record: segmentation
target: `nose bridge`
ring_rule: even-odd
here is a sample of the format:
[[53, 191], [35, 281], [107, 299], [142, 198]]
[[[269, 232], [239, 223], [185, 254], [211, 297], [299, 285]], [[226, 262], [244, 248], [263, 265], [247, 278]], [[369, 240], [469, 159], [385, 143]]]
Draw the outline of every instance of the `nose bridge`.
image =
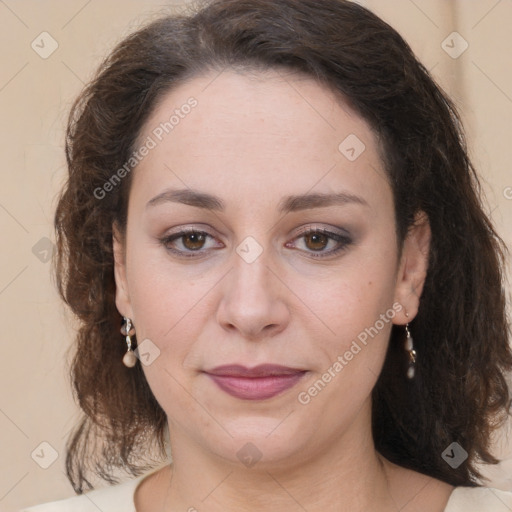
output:
[[231, 277], [233, 281], [232, 285], [240, 299], [247, 298], [251, 298], [261, 300], [271, 300], [271, 293], [272, 287], [270, 281], [272, 274], [267, 267], [270, 263], [271, 255], [271, 249], [262, 245], [253, 237], [247, 237], [237, 246], [234, 257], [234, 270]]
[[218, 321], [226, 329], [237, 329], [242, 336], [254, 338], [261, 335], [263, 331], [268, 332], [272, 326], [272, 332], [280, 332], [288, 322], [288, 309], [279, 286], [273, 273], [268, 268], [272, 263], [272, 256], [271, 249], [266, 248], [252, 237], [247, 237], [236, 247], [236, 251], [233, 255], [233, 269], [229, 274], [224, 285], [223, 294], [218, 313]]

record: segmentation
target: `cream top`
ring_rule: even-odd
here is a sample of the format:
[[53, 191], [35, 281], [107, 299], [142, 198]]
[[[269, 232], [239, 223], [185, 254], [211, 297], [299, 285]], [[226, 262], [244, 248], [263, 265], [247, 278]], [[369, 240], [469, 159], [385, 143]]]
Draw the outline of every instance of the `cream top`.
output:
[[[140, 482], [156, 469], [139, 477], [117, 485], [91, 491], [87, 493], [66, 499], [38, 505], [24, 509], [19, 512], [99, 512], [136, 512], [134, 501], [135, 492]], [[453, 490], [444, 512], [512, 512], [512, 493], [492, 488], [478, 487], [457, 487]]]

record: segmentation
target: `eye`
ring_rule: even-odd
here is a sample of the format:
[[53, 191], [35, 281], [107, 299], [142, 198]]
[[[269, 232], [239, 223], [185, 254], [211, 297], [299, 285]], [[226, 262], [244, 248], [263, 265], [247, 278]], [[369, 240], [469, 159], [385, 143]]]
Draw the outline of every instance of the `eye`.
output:
[[[332, 256], [346, 249], [353, 242], [348, 235], [331, 231], [324, 228], [317, 228], [307, 227], [291, 242], [284, 245], [290, 248], [297, 248], [315, 258], [320, 258]], [[222, 243], [217, 241], [213, 236], [206, 232], [193, 228], [188, 228], [169, 235], [161, 239], [162, 245], [169, 251], [179, 257], [200, 257], [207, 254], [210, 250], [225, 247]], [[296, 240], [303, 241], [297, 245]], [[207, 243], [211, 240], [218, 243]]]
[[299, 236], [294, 240], [302, 240], [302, 243], [296, 245], [288, 243], [286, 245], [287, 247], [298, 248], [310, 253], [311, 256], [317, 258], [332, 256], [346, 249], [352, 242], [351, 238], [347, 235], [330, 231], [324, 228], [313, 228], [309, 227], [301, 231]]
[[[188, 257], [196, 257], [205, 253], [210, 249], [217, 247], [219, 245], [209, 246], [206, 244], [209, 239], [215, 240], [213, 236], [206, 232], [190, 228], [167, 236], [160, 240], [161, 242], [167, 250], [179, 256]], [[219, 247], [223, 247], [222, 243]]]

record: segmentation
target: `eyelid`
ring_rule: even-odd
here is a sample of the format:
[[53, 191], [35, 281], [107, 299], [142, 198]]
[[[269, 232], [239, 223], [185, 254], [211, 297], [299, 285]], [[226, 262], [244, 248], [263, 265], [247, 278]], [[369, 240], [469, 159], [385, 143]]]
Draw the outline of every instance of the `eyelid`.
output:
[[341, 237], [345, 237], [350, 238], [350, 234], [346, 230], [329, 226], [329, 227], [322, 225], [313, 223], [300, 227], [298, 233], [296, 233], [296, 236], [299, 236], [313, 232], [320, 232], [326, 234], [332, 234], [337, 235]]
[[178, 239], [182, 236], [193, 233], [196, 234], [203, 234], [212, 239], [219, 240], [219, 236], [212, 234], [213, 228], [209, 227], [211, 226], [204, 227], [201, 225], [187, 225], [185, 226], [179, 226], [171, 231], [162, 236], [161, 239], [169, 240], [170, 239]]

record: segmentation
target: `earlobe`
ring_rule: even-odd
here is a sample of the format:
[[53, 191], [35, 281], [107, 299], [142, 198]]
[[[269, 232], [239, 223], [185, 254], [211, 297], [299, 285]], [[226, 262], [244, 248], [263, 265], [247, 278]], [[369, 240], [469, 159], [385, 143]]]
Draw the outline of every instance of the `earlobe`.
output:
[[126, 317], [133, 318], [133, 314], [129, 295], [126, 272], [126, 264], [125, 251], [126, 251], [123, 234], [115, 223], [112, 230], [113, 235], [112, 237], [114, 260], [114, 273], [116, 285], [116, 306], [120, 314]]
[[[395, 323], [400, 324], [405, 324], [414, 318], [417, 313], [427, 274], [431, 240], [431, 233], [430, 224], [427, 215], [422, 211], [417, 213], [414, 224], [410, 227], [403, 244], [402, 253], [397, 275], [397, 280], [395, 290], [395, 301], [403, 306], [402, 314], [395, 316]], [[407, 319], [405, 312], [409, 315]]]

